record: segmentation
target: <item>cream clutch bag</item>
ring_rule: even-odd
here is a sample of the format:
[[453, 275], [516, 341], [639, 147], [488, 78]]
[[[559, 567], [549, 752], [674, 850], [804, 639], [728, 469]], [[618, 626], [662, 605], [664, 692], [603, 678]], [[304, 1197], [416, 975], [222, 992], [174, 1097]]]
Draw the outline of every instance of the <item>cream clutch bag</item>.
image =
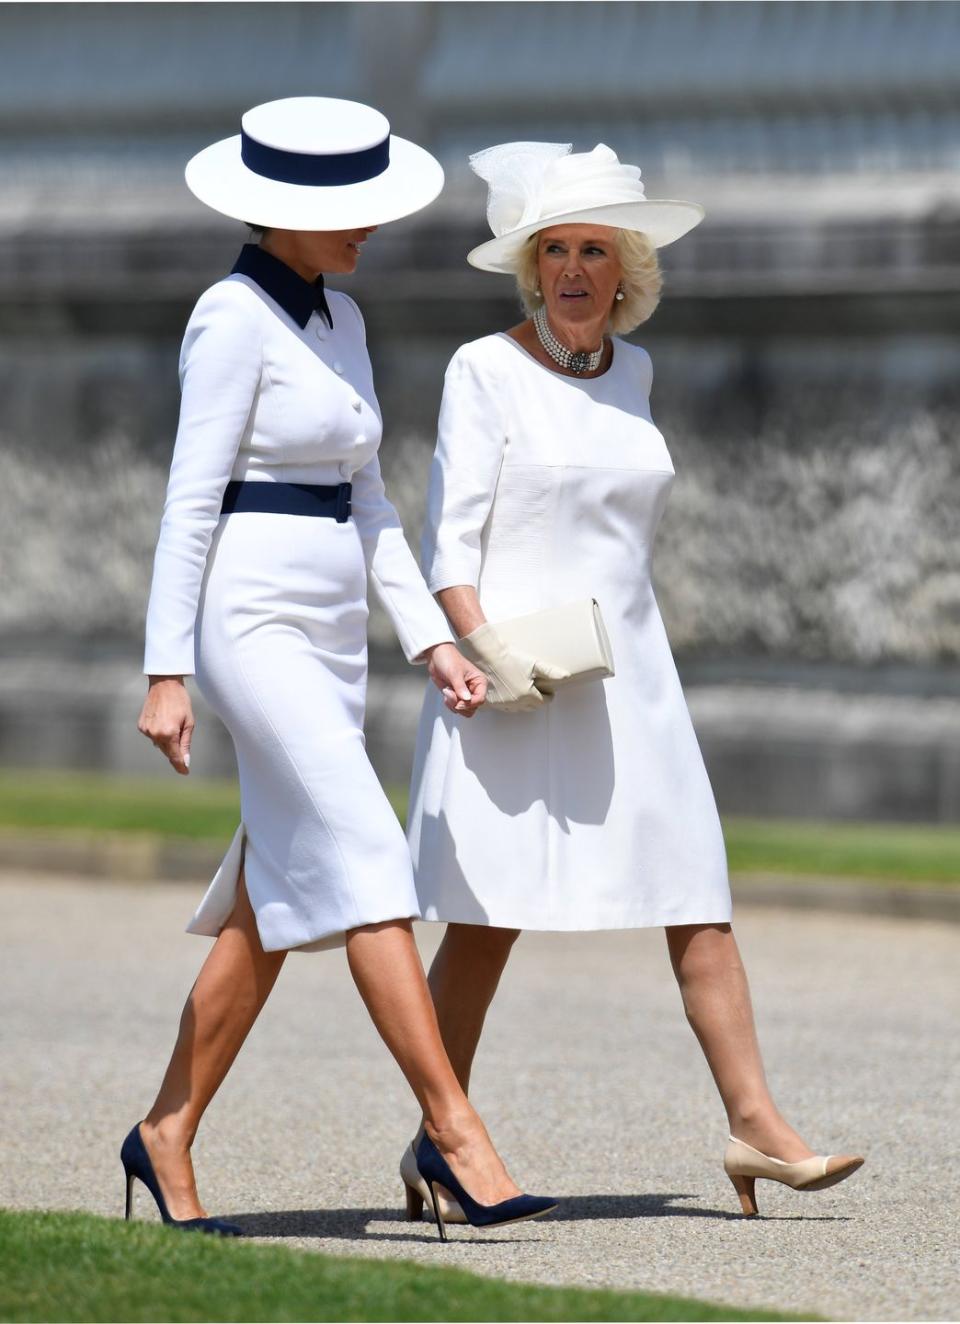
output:
[[566, 680], [549, 682], [550, 690], [576, 682], [612, 677], [615, 673], [612, 652], [598, 602], [593, 597], [557, 607], [544, 609], [527, 615], [492, 622], [497, 633], [506, 643], [547, 663], [553, 664], [570, 672]]

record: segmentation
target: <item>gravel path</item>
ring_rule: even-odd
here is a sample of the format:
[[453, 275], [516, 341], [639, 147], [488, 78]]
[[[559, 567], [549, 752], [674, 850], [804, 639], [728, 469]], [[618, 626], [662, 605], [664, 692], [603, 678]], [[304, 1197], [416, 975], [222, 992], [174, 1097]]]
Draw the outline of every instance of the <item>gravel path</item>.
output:
[[[396, 1164], [416, 1120], [405, 1086], [365, 1017], [340, 953], [295, 956], [206, 1121], [195, 1153], [208, 1208], [239, 1220], [252, 1235], [314, 1250], [447, 1264], [519, 1280], [651, 1290], [856, 1319], [956, 1319], [960, 1309], [954, 1233], [958, 1224], [958, 932], [954, 925], [744, 909], [736, 925], [751, 977], [771, 1080], [784, 1109], [814, 1143], [830, 1150], [867, 1150], [868, 1166], [846, 1185], [807, 1196], [760, 1183], [762, 1221], [744, 1221], [720, 1163], [725, 1132], [711, 1081], [682, 1015], [660, 932], [523, 938], [491, 1015], [476, 1075], [476, 1100], [520, 1183], [564, 1197], [562, 1209], [547, 1220], [486, 1234], [456, 1228], [443, 1248], [431, 1227], [403, 1223]], [[151, 1099], [206, 942], [181, 933], [197, 892], [179, 885], [127, 886], [8, 874], [0, 878], [2, 1168], [0, 1201], [4, 1206], [78, 1208], [115, 1216], [122, 1208], [121, 1138]], [[437, 940], [436, 926], [420, 927], [425, 951]], [[153, 1217], [141, 1193], [137, 1211]]]

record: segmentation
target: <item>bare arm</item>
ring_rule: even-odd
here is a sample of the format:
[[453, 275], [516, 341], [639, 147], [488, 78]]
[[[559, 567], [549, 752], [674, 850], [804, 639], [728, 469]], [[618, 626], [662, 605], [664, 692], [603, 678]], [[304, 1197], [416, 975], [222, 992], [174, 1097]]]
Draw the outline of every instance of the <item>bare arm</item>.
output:
[[458, 638], [463, 638], [485, 622], [486, 618], [480, 604], [476, 589], [469, 585], [457, 585], [439, 590], [435, 595]]
[[[476, 589], [470, 585], [455, 585], [437, 591], [435, 595], [458, 637], [460, 650], [481, 669], [487, 680], [486, 702], [500, 713], [532, 711], [551, 700], [553, 692], [550, 682], [568, 679], [570, 672], [509, 646], [485, 617]], [[448, 700], [446, 689], [444, 695], [448, 707], [457, 712], [463, 710]]]

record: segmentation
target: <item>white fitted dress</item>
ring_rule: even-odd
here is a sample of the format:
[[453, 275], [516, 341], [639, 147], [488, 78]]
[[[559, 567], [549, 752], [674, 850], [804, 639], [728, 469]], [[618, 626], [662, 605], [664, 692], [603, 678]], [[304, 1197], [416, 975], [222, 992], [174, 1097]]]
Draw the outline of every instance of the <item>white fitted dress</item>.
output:
[[652, 542], [675, 474], [667, 448], [648, 411], [651, 364], [646, 351], [616, 339], [610, 370], [592, 379], [566, 377], [542, 365], [504, 333], [464, 345], [447, 368], [424, 540], [423, 565], [430, 589], [473, 584], [490, 622], [589, 597], [597, 598], [611, 639], [616, 677], [562, 688], [550, 704], [530, 713], [505, 713], [483, 708], [469, 723], [458, 722], [428, 693], [423, 706], [412, 783], [408, 830], [422, 915], [427, 919], [539, 930], [586, 930], [729, 921], [731, 909], [724, 845], [716, 807], [651, 585]]
[[[366, 672], [367, 572], [393, 621], [408, 660], [451, 635], [424, 582], [382, 485], [377, 457], [382, 425], [359, 310], [345, 294], [330, 293], [333, 329], [312, 308], [312, 288], [282, 264], [253, 257], [257, 278], [235, 273], [203, 294], [188, 324], [181, 357], [181, 414], [148, 607], [145, 671], [150, 674], [195, 674], [200, 690], [234, 737], [239, 771], [242, 821], [224, 861], [188, 927], [191, 932], [216, 935], [233, 907], [240, 863], [265, 950], [334, 945], [349, 927], [419, 914], [404, 834], [367, 759], [362, 731]], [[352, 517], [343, 523], [324, 517], [242, 512], [219, 516], [224, 489], [229, 480], [332, 485], [353, 481]]]

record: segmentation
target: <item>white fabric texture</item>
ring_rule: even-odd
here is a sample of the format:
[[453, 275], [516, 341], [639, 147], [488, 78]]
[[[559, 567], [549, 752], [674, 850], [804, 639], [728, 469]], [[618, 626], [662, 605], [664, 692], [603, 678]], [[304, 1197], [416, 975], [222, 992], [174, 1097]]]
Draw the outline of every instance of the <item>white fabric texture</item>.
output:
[[[430, 595], [384, 491], [377, 458], [382, 425], [359, 310], [345, 294], [328, 292], [334, 330], [314, 313], [303, 329], [250, 278], [234, 274], [202, 295], [187, 327], [181, 359], [182, 406], [148, 609], [145, 669], [149, 674], [195, 674], [200, 690], [231, 732], [237, 752], [243, 822], [222, 866], [189, 926], [191, 932], [216, 934], [232, 909], [242, 852], [247, 886], [264, 949], [275, 950], [340, 940], [347, 927], [418, 914], [409, 858], [401, 829], [365, 754], [362, 730], [365, 694], [368, 572], [410, 660], [452, 635]], [[228, 480], [325, 484], [353, 481], [353, 517], [348, 520], [247, 512], [218, 516]]]
[[421, 909], [426, 919], [544, 930], [591, 930], [729, 921], [731, 909], [724, 845], [716, 807], [649, 578], [654, 537], [675, 473], [665, 442], [649, 415], [651, 367], [647, 352], [615, 339], [612, 367], [596, 379], [569, 378], [546, 368], [502, 333], [470, 343], [457, 351], [447, 371], [423, 544], [423, 566], [431, 590], [473, 584], [490, 622], [595, 596], [609, 631], [617, 674], [612, 679], [559, 689], [551, 703], [536, 711], [506, 716], [482, 710], [470, 723], [456, 723], [430, 693], [423, 705], [413, 774], [408, 830]]

